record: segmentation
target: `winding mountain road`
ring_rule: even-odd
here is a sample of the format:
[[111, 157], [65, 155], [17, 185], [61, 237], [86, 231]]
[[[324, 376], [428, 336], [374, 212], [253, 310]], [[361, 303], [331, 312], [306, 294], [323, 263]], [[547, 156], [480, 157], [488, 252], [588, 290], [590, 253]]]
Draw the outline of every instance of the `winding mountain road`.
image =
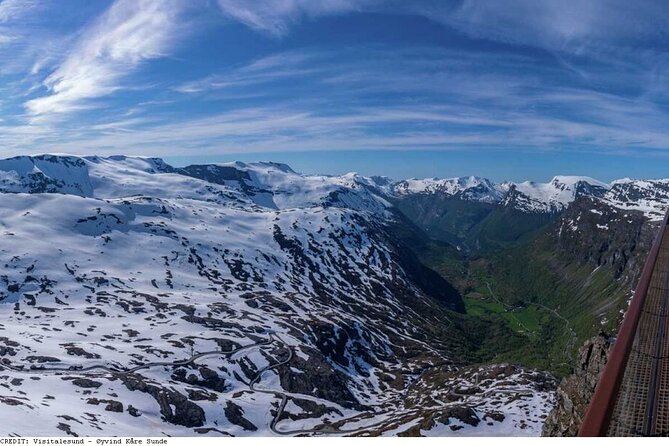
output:
[[[230, 357], [237, 353], [254, 348], [268, 346], [275, 343], [287, 352], [286, 357], [264, 367], [258, 370], [248, 385], [250, 391], [271, 395], [280, 399], [278, 407], [270, 422], [269, 427], [274, 434], [285, 436], [316, 434], [330, 434], [335, 435], [363, 433], [388, 423], [400, 416], [406, 419], [418, 414], [417, 410], [406, 410], [382, 413], [372, 412], [362, 412], [350, 418], [337, 420], [335, 424], [342, 425], [351, 422], [362, 422], [361, 417], [372, 417], [384, 416], [382, 419], [367, 425], [348, 429], [341, 429], [334, 426], [322, 426], [313, 428], [281, 430], [278, 426], [289, 400], [292, 396], [280, 390], [258, 388], [263, 375], [271, 370], [287, 365], [294, 357], [293, 349], [277, 333], [269, 332], [267, 340], [241, 346], [228, 351], [211, 351], [194, 354], [189, 359], [169, 362], [149, 362], [129, 368], [120, 368], [104, 365], [94, 365], [80, 368], [74, 367], [65, 368], [61, 367], [36, 366], [32, 364], [27, 368], [9, 363], [6, 359], [0, 362], [0, 370], [6, 369], [16, 373], [29, 374], [59, 374], [93, 376], [100, 376], [106, 374], [125, 375], [156, 367], [176, 367], [192, 365], [202, 358], [218, 356]], [[439, 364], [425, 368], [420, 375], [421, 376], [429, 369], [440, 367], [446, 364]], [[504, 393], [504, 391], [497, 390], [484, 393]]]
[[272, 344], [272, 338], [270, 334], [270, 338], [266, 341], [245, 345], [229, 351], [210, 351], [196, 354], [185, 360], [169, 362], [150, 362], [131, 368], [126, 368], [122, 369], [103, 365], [95, 365], [79, 368], [75, 366], [66, 368], [60, 367], [54, 367], [36, 366], [32, 363], [30, 368], [25, 368], [22, 366], [16, 366], [4, 360], [0, 364], [0, 370], [5, 368], [18, 373], [37, 374], [65, 373], [70, 374], [77, 374], [89, 376], [98, 376], [105, 373], [120, 374], [131, 374], [141, 370], [149, 369], [155, 367], [174, 367], [185, 366], [193, 364], [198, 360], [206, 357], [219, 356], [228, 357], [244, 350], [256, 347], [268, 345]]
[[[260, 369], [249, 383], [249, 391], [267, 394], [280, 398], [279, 406], [269, 425], [271, 431], [278, 435], [323, 434], [350, 434], [367, 430], [388, 422], [388, 418], [361, 428], [343, 430], [332, 427], [306, 429], [280, 430], [276, 427], [284, 412], [290, 396], [282, 391], [256, 388], [264, 373], [288, 364], [292, 359], [294, 355], [292, 348], [275, 333], [269, 333], [268, 340], [241, 346], [229, 351], [223, 351], [217, 350], [204, 352], [193, 355], [189, 359], [167, 362], [149, 362], [130, 368], [118, 368], [105, 365], [94, 365], [80, 368], [74, 367], [65, 368], [61, 367], [36, 366], [32, 364], [27, 368], [9, 363], [6, 359], [0, 362], [0, 370], [6, 369], [16, 373], [29, 374], [60, 374], [94, 376], [100, 376], [106, 374], [117, 374], [125, 375], [156, 367], [175, 367], [192, 365], [202, 358], [218, 356], [229, 357], [239, 352], [257, 347], [261, 347], [277, 343], [288, 352], [287, 357]], [[369, 413], [374, 416], [380, 415], [376, 413]], [[338, 420], [339, 423], [347, 421], [345, 420]]]

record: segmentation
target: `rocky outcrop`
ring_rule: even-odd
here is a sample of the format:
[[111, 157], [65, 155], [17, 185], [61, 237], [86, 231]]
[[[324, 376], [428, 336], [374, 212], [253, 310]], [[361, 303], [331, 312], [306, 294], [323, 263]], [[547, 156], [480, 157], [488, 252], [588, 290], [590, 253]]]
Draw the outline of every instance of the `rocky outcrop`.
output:
[[360, 404], [349, 387], [350, 382], [344, 373], [332, 366], [318, 350], [304, 347], [300, 351], [308, 356], [308, 360], [296, 355], [289, 362], [290, 366], [304, 373], [299, 374], [291, 373], [290, 368], [283, 367], [278, 369], [279, 377], [282, 388], [289, 392], [307, 395], [335, 402], [343, 407], [358, 410], [367, 410], [368, 408]]
[[156, 400], [160, 407], [160, 412], [166, 422], [187, 427], [198, 427], [203, 426], [206, 420], [204, 410], [199, 406], [188, 400], [186, 396], [172, 389], [147, 382], [144, 377], [134, 374], [132, 375], [120, 375], [121, 380], [130, 391], [137, 391], [148, 394]]
[[573, 374], [564, 379], [558, 387], [557, 396], [557, 404], [551, 412], [545, 422], [542, 434], [544, 436], [575, 436], [578, 432], [583, 418], [605, 365], [610, 351], [613, 344], [611, 338], [602, 333], [586, 342], [579, 350], [578, 362]]
[[257, 431], [257, 427], [243, 416], [244, 410], [240, 406], [236, 404], [231, 401], [227, 401], [224, 411], [227, 418], [233, 423], [241, 427], [246, 431]]

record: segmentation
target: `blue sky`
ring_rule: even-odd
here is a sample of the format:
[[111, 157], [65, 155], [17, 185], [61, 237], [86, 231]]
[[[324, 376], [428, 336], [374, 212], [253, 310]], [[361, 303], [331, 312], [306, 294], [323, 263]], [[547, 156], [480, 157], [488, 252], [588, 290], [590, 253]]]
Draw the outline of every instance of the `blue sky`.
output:
[[433, 0], [65, 0], [5, 0], [0, 3], [0, 148], [4, 156], [42, 152], [160, 156], [176, 164], [234, 160], [277, 160], [306, 172], [384, 174], [395, 177], [481, 175], [499, 180], [546, 179], [556, 174], [585, 174], [605, 180], [621, 177], [667, 177], [669, 138], [669, 35], [669, 7], [663, 1], [578, 0]]

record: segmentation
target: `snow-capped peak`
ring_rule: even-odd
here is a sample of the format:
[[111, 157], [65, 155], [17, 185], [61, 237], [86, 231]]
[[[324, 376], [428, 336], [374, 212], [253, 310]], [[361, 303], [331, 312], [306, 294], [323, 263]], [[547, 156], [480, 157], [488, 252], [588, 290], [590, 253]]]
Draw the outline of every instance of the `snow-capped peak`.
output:
[[570, 205], [577, 198], [583, 196], [593, 197], [604, 200], [611, 205], [622, 209], [642, 211], [648, 218], [655, 220], [661, 219], [669, 202], [669, 179], [661, 180], [635, 180], [627, 178], [606, 183], [587, 176], [558, 175], [545, 183], [532, 181], [495, 183], [487, 179], [473, 176], [444, 179], [431, 178], [406, 180], [395, 183], [391, 189], [393, 195], [403, 199], [413, 194], [442, 194], [456, 198], [498, 204], [528, 213], [549, 213], [560, 212]]
[[553, 177], [550, 183], [554, 185], [558, 188], [563, 187], [573, 187], [579, 183], [585, 183], [590, 185], [597, 186], [608, 189], [610, 185], [593, 178], [586, 176], [569, 176], [559, 175]]
[[555, 176], [549, 183], [525, 182], [518, 183], [506, 182], [497, 184], [485, 178], [473, 176], [444, 179], [410, 179], [396, 183], [394, 187], [395, 195], [404, 196], [412, 194], [432, 194], [439, 193], [474, 201], [481, 201], [491, 203], [503, 203], [516, 206], [522, 210], [530, 212], [550, 212], [563, 209], [578, 196], [582, 194], [601, 194], [611, 187], [600, 181], [588, 177], [576, 176]]
[[377, 213], [386, 211], [389, 204], [371, 189], [377, 189], [373, 180], [355, 175], [334, 176], [322, 175], [306, 175], [298, 173], [285, 164], [270, 162], [236, 162], [202, 165], [193, 165], [178, 169], [157, 158], [118, 156], [107, 156], [37, 155], [0, 160], [0, 192], [19, 193], [60, 193], [94, 198], [113, 199], [141, 196], [168, 198], [206, 199], [230, 206], [257, 206], [273, 209], [288, 209], [325, 206], [348, 206], [358, 210]]
[[459, 196], [464, 199], [476, 201], [490, 202], [493, 203], [499, 201], [503, 195], [503, 191], [491, 181], [485, 178], [474, 176], [467, 176], [444, 179], [430, 178], [432, 179], [409, 179], [396, 183], [393, 188], [393, 192], [399, 196], [404, 196], [412, 194], [442, 194], [450, 196]]
[[669, 179], [643, 180], [637, 180], [626, 178], [612, 182], [611, 187], [604, 198], [612, 205], [625, 210], [635, 210], [643, 212], [647, 218], [654, 220], [661, 220], [666, 212], [667, 205], [669, 205]]
[[[582, 195], [589, 195], [600, 196], [610, 189], [609, 185], [589, 177], [579, 176], [555, 176], [550, 182], [546, 183], [526, 182], [518, 183], [513, 185], [516, 191], [522, 195], [514, 198], [517, 206], [521, 207], [523, 210], [533, 212], [547, 212], [560, 211], [565, 208], [578, 197]], [[508, 197], [507, 203], [511, 203], [511, 197]]]
[[297, 174], [289, 165], [283, 163], [269, 162], [268, 161], [252, 162], [249, 163], [238, 161], [215, 164], [218, 166], [226, 166], [233, 167], [240, 170], [259, 172], [257, 171], [270, 172], [282, 172], [286, 174]]

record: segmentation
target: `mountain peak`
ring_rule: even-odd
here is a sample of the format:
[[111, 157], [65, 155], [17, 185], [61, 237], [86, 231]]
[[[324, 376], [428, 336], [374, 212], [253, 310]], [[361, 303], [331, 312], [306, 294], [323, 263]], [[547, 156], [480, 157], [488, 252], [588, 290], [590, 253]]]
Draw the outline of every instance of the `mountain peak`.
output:
[[297, 174], [288, 164], [273, 162], [265, 161], [251, 162], [233, 161], [235, 162], [222, 163], [218, 163], [215, 165], [221, 166], [225, 166], [234, 167], [238, 169], [245, 170], [252, 170], [277, 171], [290, 174]]
[[579, 183], [584, 183], [605, 188], [611, 188], [609, 184], [605, 183], [591, 177], [585, 176], [562, 175], [558, 175], [553, 177], [550, 183], [556, 185], [565, 185], [569, 186], [578, 184]]
[[489, 202], [495, 202], [501, 199], [502, 191], [491, 181], [485, 178], [474, 176], [466, 176], [443, 179], [432, 178], [430, 179], [410, 179], [398, 182], [392, 188], [394, 193], [398, 195], [423, 194], [442, 194], [448, 196], [461, 196], [466, 199], [471, 200]]

